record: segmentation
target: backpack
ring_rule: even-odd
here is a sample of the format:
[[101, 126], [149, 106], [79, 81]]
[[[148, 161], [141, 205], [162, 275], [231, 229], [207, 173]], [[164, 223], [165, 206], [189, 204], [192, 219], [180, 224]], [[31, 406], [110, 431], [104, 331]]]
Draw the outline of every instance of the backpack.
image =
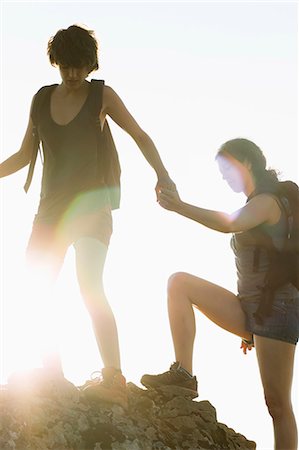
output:
[[255, 228], [251, 232], [256, 242], [254, 250], [253, 267], [253, 271], [257, 270], [259, 262], [259, 256], [262, 248], [266, 249], [270, 261], [268, 271], [265, 278], [265, 282], [262, 288], [262, 295], [260, 303], [255, 315], [257, 322], [262, 323], [264, 317], [268, 316], [271, 312], [275, 291], [284, 285], [290, 283], [299, 291], [299, 192], [297, 184], [290, 181], [278, 182], [274, 189], [262, 189], [253, 193], [247, 200], [261, 193], [270, 193], [275, 196], [280, 206], [286, 222], [286, 230], [287, 230], [281, 250], [277, 249], [272, 242], [272, 238], [259, 227]]
[[[102, 108], [102, 101], [104, 81], [92, 79], [90, 84], [91, 94], [91, 106], [90, 111], [91, 115], [91, 119], [94, 123], [94, 127], [97, 138], [97, 162], [99, 174], [99, 179], [103, 178], [108, 191], [111, 209], [117, 209], [120, 205], [120, 196], [121, 192], [120, 183], [121, 170], [118, 155], [112, 135], [106, 119], [102, 130], [100, 122], [99, 115]], [[25, 192], [28, 192], [32, 179], [38, 152], [40, 151], [40, 138], [38, 132], [38, 128], [40, 113], [45, 100], [47, 96], [56, 85], [43, 86], [36, 94], [33, 101], [31, 111], [31, 116], [33, 124], [33, 128], [34, 144], [33, 151], [24, 188]]]

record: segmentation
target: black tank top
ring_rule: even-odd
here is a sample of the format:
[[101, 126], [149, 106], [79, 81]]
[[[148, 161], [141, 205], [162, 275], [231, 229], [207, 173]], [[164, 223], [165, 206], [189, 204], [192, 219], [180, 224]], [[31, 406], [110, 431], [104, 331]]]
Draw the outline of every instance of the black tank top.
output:
[[52, 119], [50, 108], [51, 95], [57, 85], [53, 85], [53, 88], [49, 90], [41, 108], [39, 121], [38, 132], [42, 143], [44, 164], [43, 169], [41, 194], [41, 198], [38, 212], [38, 216], [51, 220], [55, 220], [63, 211], [70, 201], [79, 193], [94, 189], [98, 187], [105, 189], [103, 181], [99, 177], [99, 172], [97, 156], [97, 143], [96, 130], [94, 124], [94, 118], [92, 117], [90, 104], [92, 100], [90, 87], [86, 100], [78, 114], [67, 125], [59, 125]]

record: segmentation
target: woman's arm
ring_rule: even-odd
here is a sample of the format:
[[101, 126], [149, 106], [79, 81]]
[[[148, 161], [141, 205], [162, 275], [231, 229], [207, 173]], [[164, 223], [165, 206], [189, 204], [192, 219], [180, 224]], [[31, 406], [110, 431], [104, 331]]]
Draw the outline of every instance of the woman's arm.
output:
[[30, 117], [27, 128], [20, 150], [15, 153], [7, 159], [0, 164], [0, 177], [5, 177], [12, 174], [16, 172], [24, 167], [29, 164], [32, 155], [34, 144], [33, 127], [33, 123]]
[[101, 120], [103, 121], [106, 115], [110, 116], [113, 120], [116, 123], [132, 137], [136, 143], [149, 164], [152, 166], [156, 173], [158, 178], [158, 185], [173, 189], [175, 185], [170, 178], [166, 169], [152, 140], [140, 127], [133, 117], [129, 112], [122, 101], [112, 88], [108, 86], [104, 86], [103, 101], [103, 106], [101, 114]]
[[181, 215], [191, 219], [211, 229], [225, 233], [240, 232], [248, 230], [257, 226], [263, 223], [272, 224], [276, 223], [280, 217], [280, 209], [274, 198], [266, 194], [262, 194], [258, 195], [249, 201], [245, 206], [231, 214], [218, 211], [210, 210], [191, 205], [181, 200], [178, 193], [162, 189], [159, 195], [159, 204], [166, 209], [174, 211]]

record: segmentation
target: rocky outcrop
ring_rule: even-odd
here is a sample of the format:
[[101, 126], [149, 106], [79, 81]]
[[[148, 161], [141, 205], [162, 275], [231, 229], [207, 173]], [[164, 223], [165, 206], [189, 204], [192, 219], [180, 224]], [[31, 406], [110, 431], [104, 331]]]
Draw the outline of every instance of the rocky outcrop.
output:
[[18, 381], [13, 381], [1, 389], [0, 412], [0, 450], [157, 450], [238, 449], [247, 450], [256, 448], [256, 444], [217, 421], [215, 408], [207, 401], [193, 401], [185, 397], [182, 393], [171, 387], [160, 392], [142, 389], [128, 382], [129, 406], [126, 411], [120, 406], [87, 399], [84, 393], [72, 384], [63, 379], [53, 381], [45, 378], [41, 372], [36, 371], [26, 376], [19, 377]]

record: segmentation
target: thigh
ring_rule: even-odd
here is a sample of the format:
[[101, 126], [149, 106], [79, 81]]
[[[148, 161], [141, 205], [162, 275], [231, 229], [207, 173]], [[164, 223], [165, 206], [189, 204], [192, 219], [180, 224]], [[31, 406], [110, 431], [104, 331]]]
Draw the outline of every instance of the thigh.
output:
[[81, 289], [92, 289], [102, 287], [102, 276], [107, 253], [107, 246], [99, 240], [91, 237], [82, 237], [75, 242], [74, 245], [76, 257], [76, 266], [78, 281]]
[[111, 208], [109, 205], [105, 204], [105, 194], [98, 190], [81, 193], [72, 204], [65, 214], [63, 223], [65, 231], [70, 238], [72, 242], [76, 242], [86, 237], [93, 238], [100, 241], [108, 247], [112, 233], [113, 227]]
[[27, 247], [26, 252], [26, 259], [29, 267], [32, 273], [40, 274], [40, 276], [36, 275], [37, 279], [43, 278], [51, 283], [55, 280], [62, 266], [68, 246], [66, 239], [59, 232], [55, 224], [38, 223], [34, 223]]
[[224, 329], [246, 339], [250, 339], [251, 335], [246, 329], [245, 323], [246, 319], [238, 297], [234, 294], [226, 289], [208, 281], [185, 273], [179, 274], [179, 286], [174, 286], [175, 292], [182, 289], [187, 296], [190, 302], [212, 321]]
[[254, 338], [256, 351], [259, 365], [260, 373], [266, 397], [270, 395], [287, 402], [290, 400], [291, 389], [294, 365], [295, 345], [283, 341], [255, 335]]

